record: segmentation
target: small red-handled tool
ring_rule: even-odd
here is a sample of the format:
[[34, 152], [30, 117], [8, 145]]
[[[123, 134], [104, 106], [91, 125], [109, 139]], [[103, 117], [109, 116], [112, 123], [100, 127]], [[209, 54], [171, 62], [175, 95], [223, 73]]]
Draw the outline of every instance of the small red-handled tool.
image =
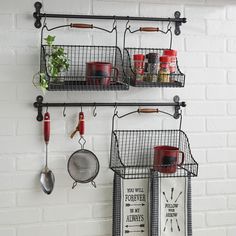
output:
[[46, 112], [44, 115], [44, 139], [46, 144], [50, 143], [49, 142], [50, 134], [50, 116], [49, 112]]
[[73, 138], [76, 133], [79, 132], [81, 137], [84, 135], [85, 127], [84, 114], [85, 113], [81, 112], [79, 114], [79, 120], [78, 124], [76, 128], [72, 133], [70, 137]]

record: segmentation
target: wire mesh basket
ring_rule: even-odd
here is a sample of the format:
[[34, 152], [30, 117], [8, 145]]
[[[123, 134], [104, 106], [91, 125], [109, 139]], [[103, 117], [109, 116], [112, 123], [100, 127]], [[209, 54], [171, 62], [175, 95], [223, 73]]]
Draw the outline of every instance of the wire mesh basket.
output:
[[[122, 58], [121, 50], [116, 46], [104, 46], [60, 45], [53, 45], [41, 44], [40, 74], [45, 74], [47, 85], [47, 90], [54, 91], [58, 91], [62, 90], [66, 91], [77, 90], [128, 90], [129, 86], [123, 75]], [[67, 69], [59, 71], [56, 76], [51, 73], [50, 65], [50, 58], [55, 48], [62, 50], [63, 54], [68, 62], [69, 65]], [[116, 30], [116, 25], [111, 31], [91, 25], [85, 24], [70, 24], [49, 29], [45, 26], [48, 31], [63, 27], [84, 28], [95, 28], [111, 33]], [[117, 35], [116, 40], [117, 42]]]
[[[192, 177], [197, 176], [198, 170], [198, 165], [191, 153], [189, 141], [187, 136], [181, 129], [173, 130], [114, 130], [114, 118], [124, 118], [122, 117], [135, 113], [133, 112], [120, 116], [114, 113], [113, 120], [113, 125], [111, 141], [110, 160], [110, 167], [113, 171], [124, 179], [128, 179], [149, 178], [152, 170], [159, 170], [160, 172], [159, 177], [185, 177], [189, 176]], [[175, 147], [181, 152], [183, 152], [184, 160], [181, 164], [173, 163], [175, 164], [163, 163], [159, 164], [155, 162], [155, 152], [154, 148], [162, 146]], [[162, 171], [166, 168], [175, 169], [175, 171]], [[143, 112], [139, 108], [138, 113]]]
[[[172, 32], [170, 28], [165, 32], [158, 28], [146, 27], [141, 27], [137, 30], [131, 31], [129, 26], [127, 27], [124, 34], [124, 43], [123, 64], [125, 76], [129, 78], [131, 86], [140, 87], [184, 87], [185, 83], [185, 75], [181, 71], [178, 65], [178, 60], [176, 55], [176, 51], [171, 49], [172, 47]], [[170, 33], [170, 48], [133, 48], [125, 46], [126, 36], [126, 32], [135, 33], [139, 31], [142, 32], [160, 32], [164, 34]], [[169, 69], [163, 62], [161, 66], [160, 62], [164, 55], [171, 54], [175, 55], [170, 57], [170, 64]]]

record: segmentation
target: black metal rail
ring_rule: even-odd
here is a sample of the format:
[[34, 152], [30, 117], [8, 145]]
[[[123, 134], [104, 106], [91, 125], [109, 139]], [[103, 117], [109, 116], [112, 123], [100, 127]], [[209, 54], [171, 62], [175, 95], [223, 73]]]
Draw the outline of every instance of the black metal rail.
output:
[[41, 19], [46, 17], [47, 18], [62, 18], [85, 19], [95, 19], [116, 20], [137, 21], [148, 21], [169, 22], [174, 22], [175, 24], [175, 31], [174, 31], [176, 35], [180, 35], [181, 32], [180, 29], [181, 24], [187, 22], [187, 18], [180, 18], [181, 14], [178, 10], [174, 13], [174, 17], [165, 18], [161, 17], [142, 17], [122, 16], [118, 16], [112, 15], [114, 16], [100, 15], [84, 15], [64, 14], [59, 14], [41, 13], [42, 3], [40, 2], [35, 2], [34, 6], [35, 8], [35, 13], [34, 11], [33, 16], [35, 19], [35, 24], [34, 24], [36, 28], [40, 28], [42, 26]]
[[127, 103], [121, 103], [117, 102], [111, 103], [104, 103], [100, 102], [96, 103], [97, 102], [85, 103], [43, 103], [43, 97], [41, 96], [37, 96], [36, 101], [33, 105], [38, 111], [37, 118], [38, 122], [43, 120], [43, 116], [42, 111], [43, 113], [43, 107], [65, 107], [63, 108], [70, 107], [106, 107], [110, 106], [115, 108], [119, 106], [137, 106], [135, 107], [144, 106], [157, 107], [159, 106], [174, 107], [175, 111], [174, 112], [173, 117], [177, 119], [179, 118], [181, 113], [180, 112], [181, 107], [185, 107], [186, 103], [182, 101], [181, 103], [180, 100], [179, 96], [175, 96], [173, 99], [173, 102], [165, 103], [131, 103], [133, 102]]

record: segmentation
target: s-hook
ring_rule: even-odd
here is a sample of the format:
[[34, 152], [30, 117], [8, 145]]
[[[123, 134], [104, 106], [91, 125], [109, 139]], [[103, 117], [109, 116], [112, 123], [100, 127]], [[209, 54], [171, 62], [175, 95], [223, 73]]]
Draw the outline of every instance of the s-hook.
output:
[[64, 103], [63, 116], [64, 117], [66, 117], [66, 111], [65, 113], [66, 109], [66, 104]]
[[93, 116], [96, 117], [97, 116], [96, 109], [96, 103], [94, 103]]

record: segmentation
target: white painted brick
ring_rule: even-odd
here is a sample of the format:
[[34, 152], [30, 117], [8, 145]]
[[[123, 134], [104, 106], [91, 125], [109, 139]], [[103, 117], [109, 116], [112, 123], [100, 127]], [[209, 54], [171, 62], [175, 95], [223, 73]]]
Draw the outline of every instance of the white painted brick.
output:
[[65, 189], [57, 188], [55, 188], [53, 192], [49, 195], [47, 195], [40, 189], [41, 190], [25, 191], [21, 191], [17, 193], [17, 205], [20, 206], [39, 206], [56, 205], [60, 205], [64, 203], [66, 203], [67, 195], [67, 193]]
[[205, 164], [207, 163], [206, 158], [206, 150], [204, 149], [200, 149], [196, 148], [196, 149], [191, 148], [191, 151], [194, 158], [198, 163], [203, 164], [201, 163]]
[[81, 203], [88, 202], [95, 203], [100, 202], [111, 201], [112, 199], [112, 187], [108, 186], [109, 187], [104, 187], [100, 185], [98, 185], [96, 189], [88, 183], [86, 188], [81, 186], [79, 186], [79, 190], [77, 191], [70, 191], [68, 196], [69, 198], [69, 202], [72, 203]]
[[226, 230], [221, 228], [217, 228], [219, 227], [215, 228], [209, 228], [201, 229], [193, 230], [193, 235], [196, 236], [207, 236], [211, 235], [218, 236], [226, 236]]
[[236, 186], [236, 181], [234, 180], [222, 180], [220, 181], [209, 181], [207, 184], [207, 193], [210, 194], [227, 194], [236, 193], [235, 184]]
[[236, 59], [236, 54], [229, 53], [227, 54], [220, 54], [216, 53], [218, 54], [208, 54], [208, 60], [207, 62], [209, 67], [218, 68], [235, 68], [235, 66], [234, 62]]
[[93, 14], [111, 15], [123, 15], [138, 16], [138, 3], [125, 2], [111, 1], [95, 1], [97, 0], [93, 1]]
[[236, 131], [235, 122], [236, 124], [236, 118], [207, 118], [207, 131], [213, 131], [215, 132], [220, 131], [224, 132], [229, 131], [231, 132]]
[[0, 65], [0, 74], [1, 72], [0, 82], [9, 82], [7, 83], [14, 82], [29, 82], [29, 78], [33, 78], [32, 77], [39, 69], [37, 64], [37, 69], [36, 66], [22, 65], [13, 65], [15, 66], [7, 65]]
[[110, 149], [110, 144], [111, 140], [109, 136], [93, 136], [93, 149], [95, 152], [96, 154], [96, 151], [109, 151]]
[[236, 45], [235, 47], [236, 40], [232, 39], [229, 39], [227, 42], [227, 47], [228, 51], [232, 52], [236, 52]]
[[11, 172], [15, 170], [15, 162], [14, 158], [10, 157], [7, 155], [0, 155], [0, 170], [1, 174], [3, 172]]
[[236, 10], [236, 6], [232, 4], [233, 5], [228, 5], [226, 9], [227, 10], [226, 15], [227, 15], [227, 19], [234, 20], [236, 20], [235, 12]]
[[236, 113], [236, 103], [234, 102], [230, 103], [228, 105], [228, 113], [231, 115], [235, 115]]
[[232, 164], [232, 163], [228, 165], [228, 177], [232, 178], [236, 178], [236, 164]]
[[226, 169], [225, 165], [221, 164], [211, 164], [213, 163], [206, 165], [201, 165], [201, 167], [199, 169], [199, 178], [202, 179], [221, 179], [226, 177]]
[[206, 24], [205, 20], [199, 19], [193, 19], [189, 18], [188, 17], [186, 25], [185, 23], [183, 28], [182, 26], [181, 29], [181, 34], [189, 36], [198, 35], [204, 36], [206, 32]]
[[95, 205], [94, 205], [92, 210], [93, 214], [93, 217], [96, 218], [108, 218], [109, 216], [109, 219], [112, 215], [112, 204], [97, 204]]
[[142, 102], [147, 101], [159, 101], [161, 97], [161, 90], [157, 88], [149, 88], [149, 89], [148, 93], [146, 88], [136, 88], [130, 87], [130, 90], [128, 91], [120, 91], [117, 95], [118, 100], [121, 101], [138, 101]]
[[205, 215], [202, 213], [195, 213], [195, 211], [192, 215], [193, 220], [192, 218], [193, 224], [193, 229], [197, 228], [201, 228], [205, 227]]
[[199, 148], [203, 147], [207, 148], [212, 147], [225, 147], [226, 145], [226, 136], [225, 134], [213, 133], [215, 134], [203, 133], [201, 134], [191, 134], [190, 133], [189, 138], [191, 145], [191, 147], [201, 147]]
[[236, 233], [236, 227], [228, 227], [227, 230], [227, 236], [234, 236]]
[[186, 47], [187, 51], [193, 51], [212, 52], [223, 52], [225, 49], [225, 40], [220, 38], [214, 37], [205, 37], [205, 38], [198, 36], [199, 37], [194, 36], [196, 37], [188, 37], [186, 40]]
[[[20, 5], [16, 4], [14, 0], [8, 0], [10, 1], [5, 1], [3, 5], [2, 3], [1, 6], [0, 12], [7, 13], [11, 13], [15, 12], [13, 13], [24, 11], [26, 11], [31, 12], [29, 11], [33, 9], [33, 1], [31, 0], [22, 0]], [[31, 7], [31, 8], [29, 7], [30, 5]]]
[[141, 3], [140, 6], [140, 16], [144, 16], [145, 17], [149, 16], [149, 17], [153, 16], [154, 17], [156, 16], [161, 17], [165, 17], [171, 13], [177, 11], [183, 12], [183, 6], [181, 5], [167, 4], [169, 5], [155, 4], [151, 4]]
[[15, 131], [16, 127], [15, 122], [14, 120], [4, 119], [0, 119], [0, 135], [4, 135], [8, 136], [16, 134], [15, 133]]
[[221, 226], [232, 225], [232, 226], [236, 224], [236, 213], [235, 211], [232, 211], [228, 212], [221, 212], [219, 215], [219, 212], [211, 212], [207, 213], [207, 218], [206, 216], [207, 224], [210, 226]]
[[189, 69], [191, 68], [187, 69], [183, 72], [187, 75], [186, 82], [188, 84], [198, 84], [196, 85], [203, 84], [222, 84], [226, 83], [226, 74], [225, 70], [221, 69], [208, 69], [210, 68], [202, 69]]
[[236, 30], [234, 26], [235, 25], [235, 21], [216, 20], [215, 20], [211, 20], [207, 21], [207, 32], [209, 35], [220, 36], [218, 37], [231, 36], [235, 36], [236, 34]]
[[39, 209], [33, 208], [29, 208], [27, 209], [15, 209], [1, 210], [0, 213], [0, 225], [9, 225], [29, 223], [35, 223], [40, 221], [41, 216], [41, 212]]
[[228, 76], [228, 83], [233, 84], [235, 84], [236, 82], [235, 78], [236, 76], [236, 71], [235, 70], [232, 70], [228, 71], [227, 78]]
[[[9, 83], [2, 83], [0, 89], [0, 101], [13, 101], [15, 99], [16, 95], [16, 86]], [[9, 87], [11, 88], [9, 91]]]
[[16, 62], [15, 58], [15, 54], [14, 50], [6, 48], [2, 49], [0, 49], [0, 64], [3, 65], [11, 65], [13, 66]]
[[7, 153], [21, 153], [34, 152], [32, 153], [42, 152], [43, 148], [42, 142], [41, 139], [35, 138], [30, 137], [32, 136], [17, 136], [19, 137], [11, 136], [0, 136], [0, 143], [3, 143], [4, 141], [4, 146], [1, 147], [1, 152], [2, 154]]
[[236, 157], [236, 149], [224, 149], [220, 148], [222, 149], [209, 149], [207, 152], [207, 161], [210, 162], [220, 162], [224, 163], [231, 162], [235, 162], [236, 160], [235, 155]]
[[229, 209], [236, 209], [236, 196], [235, 195], [233, 196], [228, 196], [228, 205]]
[[[208, 87], [207, 88], [207, 97], [208, 99], [221, 100], [231, 100], [236, 99], [236, 95], [235, 90], [236, 92], [236, 86], [210, 86]], [[219, 107], [218, 108], [219, 110]]]
[[74, 181], [75, 180], [72, 180], [67, 171], [65, 167], [64, 170], [53, 170], [53, 172], [55, 176], [55, 189], [59, 187], [62, 188], [68, 187], [72, 187], [72, 185]]
[[33, 236], [31, 235], [38, 236], [50, 236], [54, 235], [59, 236], [66, 236], [66, 225], [62, 224], [50, 224], [46, 223], [48, 224], [42, 224], [25, 226], [21, 226], [17, 228], [17, 236]]
[[0, 192], [0, 205], [1, 209], [3, 207], [14, 207], [15, 205], [15, 193], [11, 192]]
[[111, 220], [101, 220], [97, 221], [81, 221], [77, 223], [69, 223], [68, 226], [68, 236], [81, 235], [85, 235], [83, 236], [90, 235], [110, 235], [112, 231], [111, 226], [112, 228], [112, 224]]
[[[64, 14], [66, 13], [85, 14], [89, 14], [90, 12], [91, 4], [91, 0], [83, 1], [71, 0], [69, 0], [65, 2], [63, 1], [50, 1], [45, 3], [47, 4], [44, 4], [44, 8], [45, 12], [64, 13]], [[56, 5], [54, 4], [57, 3]]]
[[43, 214], [43, 218], [45, 222], [52, 221], [61, 221], [74, 220], [85, 219], [91, 217], [92, 213], [92, 211], [91, 206], [87, 205], [71, 205], [66, 206], [62, 206], [50, 207], [44, 208]]
[[216, 6], [218, 7], [210, 6], [186, 6], [185, 9], [185, 14], [187, 18], [200, 19], [224, 19], [225, 17], [225, 7]]
[[[113, 177], [114, 173], [107, 167], [108, 168], [100, 168], [98, 175], [96, 178], [96, 182], [98, 185], [102, 184], [106, 185], [114, 183], [113, 182]], [[101, 158], [98, 159], [104, 158], [101, 156], [97, 156]]]
[[[205, 130], [205, 122], [204, 118], [198, 117], [185, 117], [183, 118], [182, 129], [186, 132], [204, 132]], [[172, 118], [168, 119], [163, 119], [163, 128], [166, 129], [174, 129], [178, 128], [178, 125], [179, 121], [178, 119], [175, 123]]]
[[183, 66], [187, 68], [190, 67], [190, 68], [199, 67], [205, 67], [206, 63], [206, 57], [205, 53], [195, 52], [187, 52], [189, 53], [183, 52], [179, 52], [178, 63], [181, 70], [181, 66]]
[[198, 197], [193, 198], [192, 207], [193, 205], [193, 211], [203, 211], [220, 210], [226, 210], [227, 208], [227, 201], [226, 197], [214, 197], [210, 196], [212, 197]]
[[166, 90], [163, 91], [163, 95], [164, 99], [168, 99], [171, 100], [177, 93], [179, 97], [184, 100], [201, 100], [205, 99], [205, 86], [199, 86], [193, 85], [195, 86], [188, 86], [188, 88], [184, 90], [182, 89], [170, 88]]
[[193, 196], [200, 196], [205, 195], [206, 191], [206, 185], [204, 181], [196, 181], [195, 178], [192, 182], [192, 188]]
[[236, 146], [236, 134], [234, 133], [230, 134], [228, 136], [228, 145], [234, 147]]
[[12, 14], [0, 14], [0, 29], [3, 30], [8, 30], [12, 29], [14, 25], [13, 16]]
[[16, 50], [16, 60], [17, 64], [22, 65], [39, 65], [40, 58], [39, 57], [39, 49], [31, 48], [21, 48]]
[[9, 236], [15, 236], [16, 234], [15, 233], [15, 229], [13, 228], [0, 228], [0, 235]]

